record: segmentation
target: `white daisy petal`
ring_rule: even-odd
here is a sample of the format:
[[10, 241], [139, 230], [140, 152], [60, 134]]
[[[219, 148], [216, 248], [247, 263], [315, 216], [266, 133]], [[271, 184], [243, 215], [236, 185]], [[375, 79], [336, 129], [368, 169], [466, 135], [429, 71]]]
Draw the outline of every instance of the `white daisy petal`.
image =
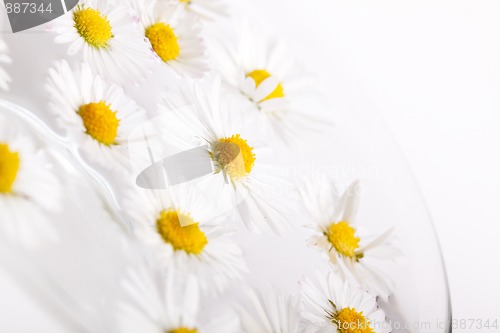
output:
[[253, 306], [249, 307], [239, 306], [239, 311], [242, 325], [246, 333], [310, 333], [317, 332], [320, 327], [306, 320], [300, 315], [299, 302], [298, 298], [287, 297], [274, 288], [263, 293], [257, 293], [253, 290], [248, 290], [248, 296], [252, 302]]
[[345, 204], [343, 208], [343, 214], [341, 220], [345, 221], [349, 221], [350, 223], [355, 224], [355, 219], [357, 212], [359, 208], [360, 194], [359, 196], [360, 190], [360, 186], [359, 181], [354, 181], [349, 187], [346, 191], [345, 194], [346, 199]]
[[9, 49], [7, 45], [4, 40], [0, 38], [0, 88], [6, 91], [10, 90], [9, 89], [9, 86], [11, 79], [10, 75], [7, 73], [3, 67], [3, 64], [7, 64], [13, 62], [8, 54]]
[[223, 0], [173, 0], [178, 1], [185, 6], [185, 10], [196, 15], [201, 18], [209, 20], [212, 20], [220, 16], [227, 15], [227, 11], [225, 1]]
[[147, 333], [181, 332], [186, 333], [241, 333], [239, 322], [235, 315], [230, 311], [218, 311], [217, 316], [211, 316], [206, 319], [200, 315], [200, 307], [199, 303], [200, 297], [197, 279], [191, 275], [181, 276], [171, 269], [167, 270], [149, 267], [142, 267], [137, 270], [131, 271], [127, 279], [123, 281], [124, 289], [130, 297], [129, 302], [122, 304], [119, 317], [120, 333], [130, 333], [139, 331]]

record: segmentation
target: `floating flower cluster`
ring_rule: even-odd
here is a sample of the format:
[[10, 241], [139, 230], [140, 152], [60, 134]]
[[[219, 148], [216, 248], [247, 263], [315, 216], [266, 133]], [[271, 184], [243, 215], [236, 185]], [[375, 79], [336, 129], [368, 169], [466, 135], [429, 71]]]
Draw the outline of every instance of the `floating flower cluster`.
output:
[[[82, 0], [71, 12], [56, 20], [50, 30], [56, 35], [55, 42], [68, 45], [68, 58], [57, 61], [49, 71], [46, 87], [51, 99], [49, 110], [71, 141], [91, 163], [122, 175], [124, 189], [120, 199], [134, 239], [148, 250], [142, 268], [133, 270], [122, 282], [129, 299], [118, 310], [122, 332], [192, 333], [215, 332], [281, 333], [335, 331], [346, 333], [390, 332], [384, 313], [377, 304], [377, 297], [388, 298], [392, 290], [388, 267], [399, 254], [393, 243], [392, 231], [364, 233], [357, 229], [364, 222], [357, 219], [360, 197], [356, 180], [343, 192], [339, 192], [333, 179], [323, 175], [307, 178], [300, 184], [283, 176], [273, 166], [265, 164], [263, 141], [280, 144], [293, 154], [293, 140], [306, 140], [328, 122], [314, 119], [296, 102], [308, 80], [285, 46], [257, 35], [252, 28], [244, 26], [232, 42], [227, 38], [214, 38], [205, 28], [212, 18], [228, 19], [226, 8], [219, 0]], [[242, 228], [256, 234], [272, 232], [277, 235], [304, 224], [293, 221], [293, 210], [306, 211], [311, 220], [304, 232], [310, 232], [310, 244], [329, 260], [329, 273], [303, 278], [300, 295], [286, 295], [274, 288], [270, 292], [249, 290], [247, 294], [252, 307], [240, 306], [212, 313], [210, 320], [200, 314], [200, 298], [222, 294], [232, 280], [243, 281], [248, 269], [241, 249], [231, 235]], [[58, 209], [61, 186], [51, 167], [46, 158], [27, 136], [1, 125], [6, 122], [0, 119], [0, 232], [29, 245], [30, 239], [57, 238], [57, 231], [51, 225], [47, 213]], [[176, 152], [201, 150], [201, 161], [212, 167], [211, 171], [172, 185], [168, 169], [164, 189], [143, 189], [129, 182], [133, 175], [128, 146], [132, 132], [153, 118], [156, 131], [150, 139], [159, 139]], [[156, 110], [143, 109], [127, 92], [130, 86], [156, 101]], [[164, 87], [160, 96], [155, 96], [144, 86], [151, 80]], [[0, 68], [0, 87], [7, 88], [10, 79], [4, 70]], [[2, 41], [0, 45], [0, 62], [7, 62], [6, 47]], [[188, 161], [186, 171], [200, 160]], [[289, 190], [292, 186], [299, 195], [297, 199]]]

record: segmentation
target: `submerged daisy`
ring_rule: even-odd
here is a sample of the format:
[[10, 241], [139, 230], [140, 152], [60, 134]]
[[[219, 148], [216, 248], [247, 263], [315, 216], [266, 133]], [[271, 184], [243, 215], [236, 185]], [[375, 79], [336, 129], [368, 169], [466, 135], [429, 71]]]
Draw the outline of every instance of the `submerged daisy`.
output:
[[144, 112], [138, 108], [136, 104], [125, 95], [122, 89], [114, 84], [107, 84], [100, 76], [93, 73], [89, 65], [84, 62], [75, 74], [67, 62], [63, 60], [56, 63], [54, 68], [50, 69], [47, 89], [51, 97], [50, 111], [56, 115], [60, 126], [66, 130], [75, 143], [82, 147], [87, 154], [101, 165], [110, 168], [116, 165], [117, 161], [123, 165], [125, 156], [128, 136], [133, 127], [142, 121], [144, 117]]
[[153, 51], [162, 62], [175, 70], [178, 74], [194, 77], [199, 77], [208, 69], [204, 57], [205, 49], [201, 35], [201, 30], [195, 16], [182, 10], [182, 5], [174, 1], [150, 0], [143, 1], [134, 1], [133, 5], [138, 13], [145, 36], [149, 42]]
[[362, 286], [373, 294], [387, 298], [391, 291], [392, 284], [388, 273], [384, 271], [399, 253], [393, 245], [391, 237], [393, 231], [391, 228], [377, 237], [366, 237], [356, 229], [356, 216], [359, 206], [360, 193], [359, 182], [353, 182], [340, 197], [333, 181], [325, 176], [318, 176], [307, 180], [300, 190], [303, 201], [314, 219], [313, 224], [317, 234], [311, 238], [313, 245], [318, 247], [326, 253], [333, 264], [340, 268], [343, 274], [353, 278]]
[[131, 197], [127, 206], [136, 208], [130, 210], [130, 215], [135, 223], [137, 237], [146, 244], [154, 249], [156, 256], [165, 267], [171, 267], [182, 276], [192, 274], [198, 277], [203, 291], [207, 292], [222, 291], [231, 280], [241, 279], [241, 274], [246, 271], [246, 265], [240, 248], [228, 238], [232, 231], [225, 228], [220, 218], [216, 218], [216, 213], [211, 206], [190, 188], [186, 187], [173, 191], [162, 191], [147, 193], [143, 195], [138, 194]]
[[243, 130], [243, 126], [233, 119], [234, 111], [220, 99], [220, 78], [210, 77], [204, 80], [184, 82], [178, 95], [170, 95], [164, 98], [160, 107], [161, 117], [160, 124], [162, 136], [165, 141], [184, 149], [199, 147], [206, 149], [206, 157], [213, 166], [213, 172], [200, 179], [199, 184], [207, 197], [213, 197], [219, 209], [236, 213], [235, 218], [240, 218], [250, 229], [271, 230], [278, 234], [289, 222], [284, 213], [293, 211], [293, 201], [286, 196], [288, 183], [284, 177], [274, 174], [272, 168], [262, 165], [260, 151], [255, 148]]
[[197, 281], [193, 276], [188, 275], [178, 279], [179, 275], [169, 270], [166, 274], [163, 270], [142, 268], [131, 272], [123, 284], [126, 291], [130, 298], [130, 302], [122, 305], [122, 310], [119, 317], [121, 329], [120, 333], [136, 332], [151, 333], [241, 333], [238, 317], [230, 311], [220, 312], [220, 307], [216, 310], [220, 313], [209, 316], [201, 316], [199, 287]]
[[249, 290], [248, 295], [253, 304], [253, 308], [248, 309], [242, 306], [240, 308], [240, 318], [244, 329], [246, 333], [312, 333], [318, 331], [319, 326], [312, 323], [301, 317], [300, 310], [300, 303], [298, 298], [283, 295], [276, 287], [263, 294], [259, 294], [252, 290]]
[[241, 30], [235, 42], [231, 43], [225, 42], [211, 43], [210, 53], [215, 67], [222, 75], [224, 81], [236, 95], [240, 96], [245, 103], [243, 110], [244, 115], [258, 120], [266, 134], [273, 134], [288, 144], [297, 143], [303, 139], [304, 135], [318, 130], [326, 122], [316, 119], [311, 109], [315, 106], [308, 102], [306, 110], [300, 110], [299, 103], [307, 93], [309, 78], [304, 75], [294, 60], [290, 50], [282, 43], [262, 38], [253, 32], [251, 28], [245, 25]]
[[43, 153], [38, 151], [34, 142], [30, 139], [29, 134], [21, 131], [19, 126], [0, 115], [0, 232], [13, 241], [17, 241], [28, 247], [39, 246], [42, 242], [57, 240], [57, 235], [46, 214], [58, 211], [61, 197], [61, 187], [58, 179], [51, 172], [48, 161]]
[[[8, 64], [12, 62], [12, 60], [8, 54], [9, 48], [8, 50], [8, 46], [3, 39], [0, 38], [0, 64]], [[11, 80], [10, 76], [3, 67], [4, 66], [0, 66], [0, 88], [4, 90], [9, 90], [9, 84]]]
[[55, 39], [56, 43], [71, 43], [67, 52], [71, 55], [82, 53], [84, 61], [89, 62], [94, 70], [102, 76], [121, 84], [135, 82], [148, 70], [150, 61], [147, 50], [147, 45], [137, 25], [133, 21], [130, 15], [128, 6], [105, 0], [80, 0], [80, 4], [69, 13], [55, 20], [52, 30], [59, 35]]
[[385, 313], [377, 305], [376, 298], [360, 288], [351, 284], [334, 273], [330, 273], [326, 277], [321, 275], [314, 281], [308, 278], [301, 282], [302, 297], [305, 310], [303, 315], [317, 324], [332, 327], [340, 333], [387, 333], [391, 331], [390, 325], [385, 319]]

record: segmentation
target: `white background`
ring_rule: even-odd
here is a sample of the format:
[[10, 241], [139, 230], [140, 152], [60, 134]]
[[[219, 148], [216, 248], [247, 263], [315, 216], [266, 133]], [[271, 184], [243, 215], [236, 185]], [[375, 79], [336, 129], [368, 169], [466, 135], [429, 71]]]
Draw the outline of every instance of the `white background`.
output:
[[[304, 18], [292, 30], [311, 23], [318, 11], [328, 8], [331, 21], [315, 22], [320, 28], [328, 29], [328, 39], [317, 45], [317, 52], [334, 50], [342, 54], [363, 94], [368, 95], [390, 129], [413, 170], [431, 211], [441, 243], [448, 272], [455, 318], [500, 319], [500, 247], [499, 243], [500, 217], [500, 2], [496, 0], [378, 0], [320, 1], [294, 2], [288, 1], [289, 7], [281, 6], [285, 1], [267, 1], [257, 1], [262, 8]], [[35, 308], [24, 307], [25, 314], [33, 321], [43, 323]], [[12, 291], [11, 297], [23, 297]]]
[[424, 1], [398, 1], [378, 0], [374, 1], [336, 1], [330, 6], [334, 17], [331, 23], [339, 32], [332, 35], [332, 41], [356, 73], [358, 82], [370, 96], [393, 133], [416, 176], [434, 220], [444, 255], [449, 277], [454, 318], [500, 318], [500, 187], [500, 1]]

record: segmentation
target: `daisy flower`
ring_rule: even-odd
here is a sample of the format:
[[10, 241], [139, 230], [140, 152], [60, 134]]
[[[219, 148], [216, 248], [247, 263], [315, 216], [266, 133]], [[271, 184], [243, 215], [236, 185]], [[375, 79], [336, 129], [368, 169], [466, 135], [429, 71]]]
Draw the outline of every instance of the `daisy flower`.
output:
[[314, 220], [313, 227], [316, 233], [311, 239], [313, 245], [319, 248], [327, 254], [330, 260], [344, 275], [354, 279], [363, 287], [373, 294], [387, 298], [391, 291], [392, 285], [387, 272], [383, 270], [398, 256], [398, 252], [391, 242], [392, 228], [376, 237], [370, 237], [357, 230], [356, 215], [359, 207], [360, 195], [360, 185], [357, 181], [352, 183], [340, 197], [333, 181], [324, 175], [308, 179], [299, 191], [303, 202], [311, 214]]
[[318, 130], [325, 121], [317, 119], [311, 115], [311, 103], [307, 103], [308, 114], [303, 113], [299, 105], [307, 94], [310, 78], [304, 75], [293, 58], [292, 53], [283, 43], [265, 39], [258, 35], [245, 24], [241, 29], [236, 42], [213, 42], [210, 51], [215, 68], [220, 72], [224, 81], [233, 93], [239, 96], [245, 103], [242, 111], [246, 116], [258, 120], [265, 134], [272, 134], [288, 144], [295, 144], [303, 140], [305, 135]]
[[126, 207], [134, 207], [129, 214], [134, 222], [136, 235], [142, 242], [153, 249], [154, 256], [165, 267], [174, 267], [175, 271], [183, 276], [187, 274], [192, 274], [200, 278], [200, 286], [204, 292], [221, 292], [229, 282], [236, 279], [241, 279], [241, 274], [246, 271], [246, 265], [240, 248], [229, 239], [232, 230], [225, 228], [220, 218], [216, 216], [217, 212], [190, 187], [182, 187], [176, 190], [164, 191], [151, 191], [131, 195]]
[[104, 77], [120, 84], [135, 82], [149, 69], [150, 58], [144, 38], [140, 33], [140, 30], [130, 14], [129, 7], [119, 1], [97, 0], [80, 0], [80, 3], [67, 14], [54, 21], [51, 30], [58, 35], [55, 39], [55, 43], [69, 43], [68, 55], [74, 55], [82, 52], [83, 60], [91, 64], [92, 69]]
[[[9, 55], [8, 54], [8, 50], [9, 52], [8, 46], [3, 39], [0, 39], [0, 64], [8, 64], [12, 62], [12, 61]], [[10, 90], [9, 89], [9, 84], [11, 80], [10, 76], [5, 70], [2, 65], [1, 67], [0, 65], [0, 88], [6, 91]]]
[[194, 77], [200, 77], [208, 69], [204, 58], [205, 48], [201, 36], [201, 30], [199, 25], [195, 16], [184, 11], [181, 4], [175, 2], [159, 0], [134, 1], [133, 5], [138, 13], [145, 36], [149, 42], [154, 53], [160, 61], [177, 72], [179, 74]]
[[226, 6], [225, 1], [221, 0], [172, 0], [177, 1], [184, 6], [185, 10], [194, 14], [202, 18], [209, 19], [213, 19], [219, 16], [227, 15]]
[[51, 98], [50, 110], [56, 115], [59, 125], [66, 130], [68, 134], [79, 147], [91, 158], [97, 161], [100, 165], [110, 168], [118, 164], [124, 165], [127, 152], [126, 148], [128, 136], [135, 126], [142, 122], [145, 114], [135, 103], [125, 95], [122, 89], [114, 84], [109, 84], [102, 80], [100, 76], [93, 73], [89, 65], [84, 62], [74, 74], [66, 60], [61, 60], [56, 63], [54, 67], [49, 70], [49, 79], [46, 86]]
[[289, 222], [282, 213], [293, 211], [293, 203], [284, 191], [288, 190], [286, 180], [275, 173], [273, 169], [262, 164], [260, 160], [262, 151], [252, 145], [247, 133], [243, 132], [244, 126], [234, 118], [234, 111], [239, 105], [230, 106], [220, 99], [220, 81], [218, 77], [211, 76], [201, 81], [186, 81], [180, 86], [181, 94], [172, 94], [163, 99], [160, 108], [161, 117], [159, 126], [163, 140], [184, 150], [199, 147], [206, 149], [206, 157], [213, 164], [213, 172], [198, 180], [198, 184], [207, 197], [213, 198], [219, 209], [235, 213], [233, 217], [242, 220], [249, 229], [262, 231], [270, 230], [278, 234]]
[[126, 292], [130, 297], [130, 303], [122, 304], [120, 318], [120, 333], [136, 332], [153, 333], [241, 333], [239, 321], [236, 315], [229, 311], [208, 316], [201, 316], [199, 287], [196, 279], [192, 276], [187, 276], [177, 279], [178, 275], [170, 271], [166, 272], [162, 270], [142, 268], [131, 272], [123, 284]]
[[382, 309], [378, 308], [376, 298], [357, 286], [351, 284], [340, 276], [330, 272], [327, 276], [320, 275], [316, 281], [306, 278], [301, 283], [304, 310], [303, 314], [316, 324], [333, 328], [340, 333], [387, 333], [391, 331], [390, 325], [385, 319], [385, 314]]
[[243, 327], [246, 333], [310, 333], [318, 331], [318, 326], [302, 318], [300, 311], [300, 303], [298, 298], [289, 297], [284, 295], [275, 288], [273, 288], [264, 294], [259, 294], [252, 290], [248, 290], [248, 295], [254, 305], [250, 309], [240, 306], [240, 318]]
[[58, 179], [51, 173], [48, 162], [42, 152], [38, 151], [28, 134], [21, 131], [18, 125], [0, 116], [0, 232], [9, 238], [28, 247], [38, 246], [44, 241], [53, 241], [57, 239], [55, 230], [46, 215], [50, 212], [58, 211], [61, 197], [61, 189]]

